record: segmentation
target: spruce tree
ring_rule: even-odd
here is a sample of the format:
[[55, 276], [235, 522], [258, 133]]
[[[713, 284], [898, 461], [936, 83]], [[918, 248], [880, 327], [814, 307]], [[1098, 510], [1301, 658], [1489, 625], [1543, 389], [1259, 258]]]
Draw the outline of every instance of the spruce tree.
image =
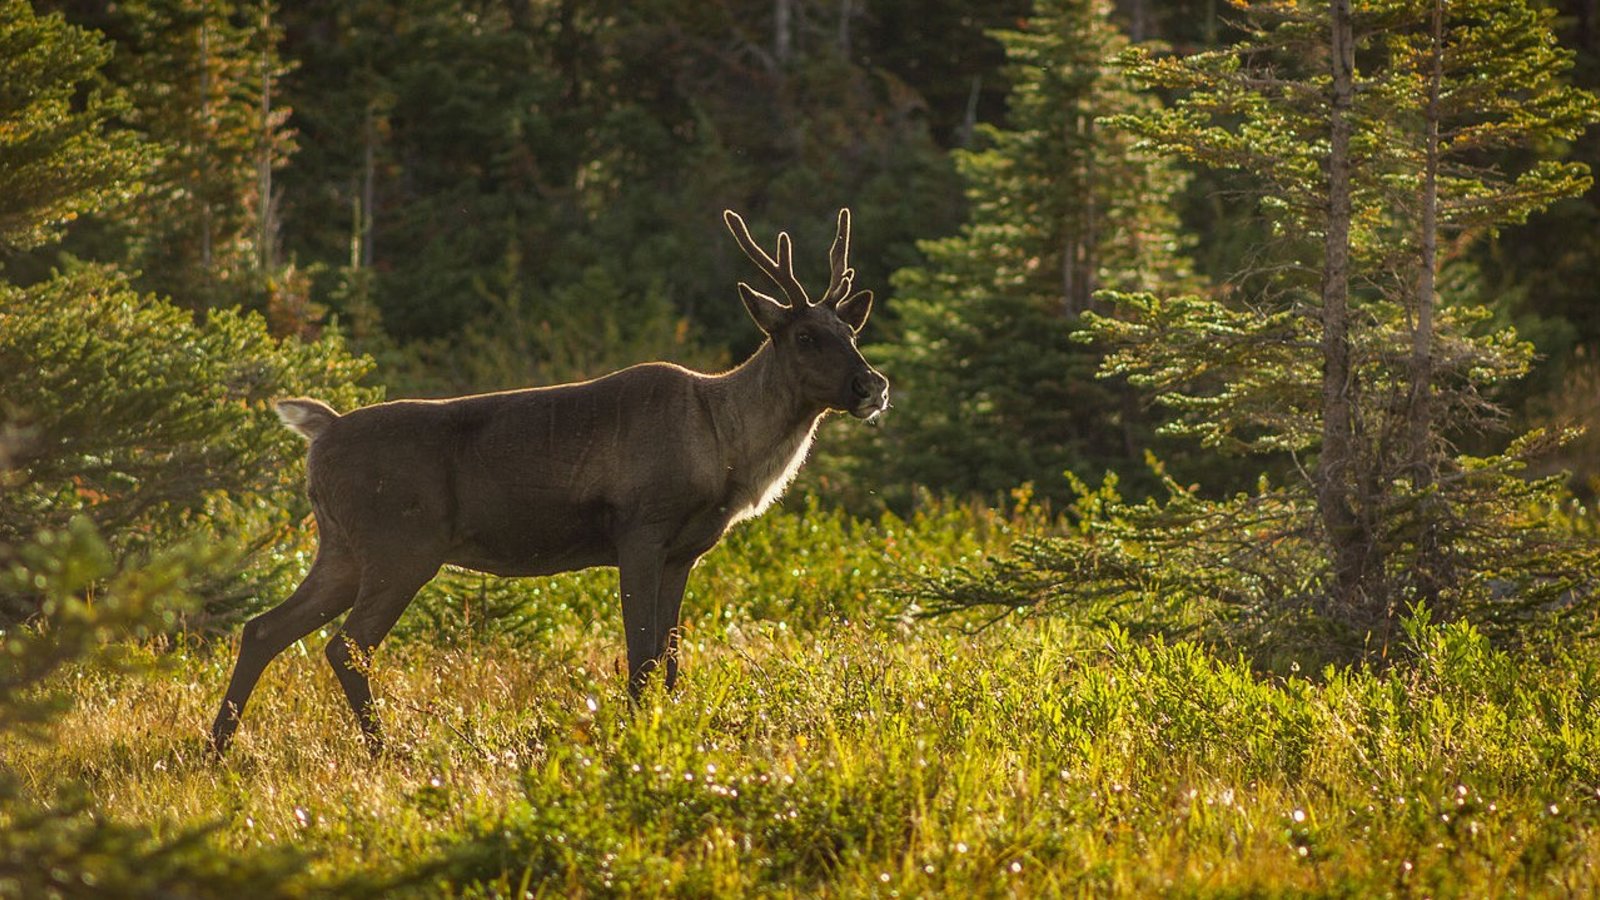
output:
[[959, 235], [921, 244], [927, 263], [895, 274], [900, 335], [876, 351], [895, 380], [895, 413], [880, 444], [861, 453], [878, 485], [891, 485], [888, 500], [902, 503], [911, 487], [992, 495], [1031, 480], [1046, 497], [1066, 495], [1065, 470], [1094, 473], [1138, 459], [1147, 439], [1138, 410], [1117, 388], [1093, 380], [1099, 356], [1071, 339], [1100, 289], [1135, 291], [1184, 282], [1188, 273], [1171, 201], [1183, 182], [1177, 171], [1121, 133], [1100, 127], [1097, 116], [1152, 108], [1154, 101], [1138, 93], [1109, 62], [1128, 42], [1108, 20], [1109, 5], [1095, 0], [1040, 0], [1018, 30], [994, 33], [1006, 48], [1011, 89], [1007, 128], [980, 128], [981, 149], [955, 153], [971, 207]]
[[125, 265], [138, 272], [136, 287], [163, 295], [193, 310], [242, 304], [265, 310], [288, 285], [279, 248], [278, 190], [274, 180], [296, 147], [280, 85], [291, 67], [279, 52], [283, 32], [273, 0], [128, 0], [81, 9], [65, 2], [75, 23], [104, 32], [118, 48], [103, 72], [129, 98], [121, 122], [155, 152], [156, 162], [138, 192], [117, 208], [105, 210], [65, 246], [69, 253]]
[[111, 47], [99, 34], [69, 25], [59, 15], [36, 15], [27, 0], [0, 0], [0, 121], [6, 125], [0, 132], [0, 266], [11, 256], [58, 239], [67, 225], [85, 212], [99, 208], [131, 189], [149, 159], [146, 150], [131, 132], [108, 128], [109, 121], [128, 112], [127, 97], [100, 78], [99, 71], [111, 56]]
[[1373, 92], [1393, 97], [1384, 137], [1397, 162], [1385, 183], [1392, 222], [1391, 255], [1377, 286], [1387, 298], [1408, 311], [1411, 358], [1405, 366], [1405, 403], [1398, 405], [1397, 458], [1388, 463], [1399, 483], [1416, 496], [1390, 515], [1409, 529], [1413, 588], [1418, 598], [1436, 603], [1481, 557], [1464, 537], [1477, 531], [1482, 511], [1455, 495], [1463, 463], [1455, 457], [1454, 439], [1483, 430], [1501, 413], [1490, 401], [1496, 376], [1521, 376], [1527, 365], [1526, 354], [1503, 346], [1510, 335], [1474, 330], [1472, 319], [1489, 315], [1483, 299], [1451, 287], [1475, 245], [1558, 201], [1583, 194], [1592, 184], [1587, 165], [1548, 157], [1600, 117], [1596, 96], [1564, 83], [1574, 55], [1554, 44], [1552, 11], [1525, 3], [1496, 0], [1412, 0], [1384, 43], [1388, 65]]
[[[1420, 601], [1442, 615], [1506, 621], [1540, 608], [1577, 609], [1597, 592], [1590, 576], [1596, 549], [1553, 525], [1556, 484], [1521, 478], [1528, 459], [1564, 436], [1537, 432], [1516, 438], [1502, 454], [1476, 458], [1453, 450], [1456, 441], [1494, 425], [1496, 387], [1526, 371], [1532, 350], [1507, 329], [1491, 327], [1492, 312], [1450, 265], [1477, 238], [1588, 187], [1584, 167], [1547, 158], [1600, 114], [1597, 98], [1562, 82], [1571, 56], [1554, 45], [1547, 17], [1521, 0], [1342, 4], [1324, 6], [1268, 1], [1247, 6], [1249, 38], [1231, 49], [1181, 58], [1130, 53], [1125, 62], [1143, 82], [1181, 94], [1172, 107], [1116, 120], [1157, 147], [1203, 165], [1249, 172], [1274, 238], [1230, 291], [1212, 296], [1117, 293], [1117, 317], [1090, 315], [1089, 332], [1113, 349], [1102, 371], [1144, 387], [1175, 413], [1169, 429], [1229, 451], [1293, 453], [1301, 477], [1225, 501], [1207, 501], [1173, 483], [1166, 505], [1132, 507], [1100, 494], [1083, 512], [1092, 549], [1063, 545], [1031, 555], [1028, 565], [1091, 593], [1113, 582], [1205, 602], [1223, 598], [1254, 625], [1309, 613], [1339, 648], [1385, 652], [1400, 615]], [[1486, 151], [1524, 150], [1525, 164], [1511, 171], [1486, 166]]]
[[[37, 534], [58, 531], [80, 516], [95, 525], [118, 553], [132, 559], [200, 535], [213, 547], [258, 548], [283, 541], [280, 525], [300, 501], [301, 484], [295, 470], [304, 448], [276, 422], [268, 401], [290, 393], [316, 392], [347, 408], [376, 394], [355, 384], [367, 364], [348, 355], [335, 336], [316, 343], [274, 339], [259, 316], [215, 309], [201, 316], [131, 287], [130, 276], [110, 266], [70, 262], [42, 280], [0, 279], [0, 524], [0, 569]], [[6, 76], [0, 89], [0, 177], [10, 181], [0, 239], [7, 251], [43, 248], [72, 218], [102, 213], [110, 202], [136, 194], [134, 179], [150, 155], [138, 132], [117, 125], [117, 115], [128, 111], [121, 94], [101, 78], [111, 49], [102, 37], [68, 24], [59, 15], [39, 16], [25, 3], [0, 0], [0, 64]], [[40, 594], [22, 585], [0, 591], [0, 623], [24, 619], [39, 611]], [[239, 575], [223, 567], [219, 578], [237, 589]], [[202, 590], [216, 600], [220, 589], [213, 584]]]
[[[1498, 544], [1480, 530], [1497, 520], [1482, 480], [1518, 469], [1522, 458], [1451, 459], [1452, 440], [1490, 425], [1494, 387], [1525, 372], [1531, 351], [1506, 330], [1484, 332], [1480, 297], [1440, 297], [1440, 269], [1474, 239], [1588, 187], [1585, 167], [1536, 156], [1579, 133], [1597, 116], [1596, 98], [1561, 82], [1572, 56], [1554, 45], [1547, 16], [1518, 0], [1420, 2], [1318, 7], [1263, 2], [1250, 7], [1255, 27], [1246, 46], [1186, 59], [1132, 58], [1134, 70], [1155, 85], [1189, 91], [1170, 112], [1122, 121], [1158, 146], [1206, 165], [1249, 169], [1262, 178], [1262, 207], [1284, 239], [1273, 251], [1279, 264], [1250, 296], [1162, 305], [1128, 297], [1129, 318], [1095, 322], [1097, 333], [1122, 347], [1107, 371], [1139, 378], [1184, 411], [1184, 424], [1210, 438], [1250, 434], [1245, 446], [1279, 443], [1307, 457], [1311, 497], [1328, 568], [1318, 607], [1356, 630], [1387, 629], [1411, 601], [1460, 601], [1474, 574], [1495, 566], [1476, 549]], [[1218, 340], [1281, 356], [1279, 365], [1232, 368], [1204, 347]], [[1536, 157], [1514, 174], [1486, 166], [1487, 153], [1526, 148]], [[1299, 415], [1283, 417], [1285, 387], [1302, 398]], [[1522, 455], [1548, 441], [1532, 436], [1515, 444]], [[1505, 497], [1523, 494], [1523, 486], [1501, 482]], [[1444, 259], [1439, 255], [1441, 232], [1452, 237]]]

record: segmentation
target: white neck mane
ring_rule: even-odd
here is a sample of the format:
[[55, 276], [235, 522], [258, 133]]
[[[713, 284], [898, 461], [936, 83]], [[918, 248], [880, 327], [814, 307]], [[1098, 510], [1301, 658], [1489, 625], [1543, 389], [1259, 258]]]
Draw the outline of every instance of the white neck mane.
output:
[[756, 467], [748, 473], [740, 473], [741, 496], [735, 502], [748, 504], [736, 510], [730, 522], [732, 524], [761, 515], [779, 498], [798, 472], [805, 460], [821, 417], [817, 415], [809, 426], [797, 432], [758, 462]]

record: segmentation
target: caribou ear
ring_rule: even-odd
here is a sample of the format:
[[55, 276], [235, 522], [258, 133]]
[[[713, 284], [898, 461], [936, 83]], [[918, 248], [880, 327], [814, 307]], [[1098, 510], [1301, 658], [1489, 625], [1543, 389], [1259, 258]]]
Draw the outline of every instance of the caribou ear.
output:
[[782, 326], [790, 310], [774, 298], [755, 290], [745, 283], [741, 282], [737, 285], [740, 298], [748, 312], [763, 332], [770, 336]]
[[839, 318], [847, 324], [854, 332], [859, 333], [863, 328], [870, 313], [874, 294], [869, 290], [863, 290], [840, 302], [836, 309]]

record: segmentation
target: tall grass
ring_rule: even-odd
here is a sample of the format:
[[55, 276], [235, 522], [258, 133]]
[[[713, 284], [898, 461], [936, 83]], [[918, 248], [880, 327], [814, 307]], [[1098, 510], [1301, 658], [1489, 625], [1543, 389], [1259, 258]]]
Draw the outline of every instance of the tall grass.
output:
[[305, 855], [305, 871], [287, 890], [458, 896], [585, 895], [1372, 895], [1463, 896], [1596, 893], [1600, 852], [1600, 651], [1554, 647], [1542, 658], [1498, 652], [1470, 627], [1412, 622], [1409, 663], [1384, 672], [1333, 670], [1266, 677], [1244, 660], [1189, 643], [1138, 640], [1118, 630], [1019, 617], [973, 633], [951, 622], [906, 618], [874, 589], [902, 567], [942, 563], [1002, 548], [1017, 523], [966, 509], [942, 509], [915, 520], [860, 524], [813, 508], [773, 515], [738, 532], [694, 576], [684, 684], [631, 705], [624, 695], [612, 579], [588, 575], [513, 585], [458, 576], [426, 598], [374, 663], [375, 686], [396, 753], [371, 761], [315, 642], [295, 647], [270, 669], [227, 761], [210, 760], [202, 738], [232, 661], [228, 645], [145, 648], [155, 669], [138, 675], [76, 667], [51, 684], [73, 701], [44, 744], [0, 735], [0, 752], [40, 795], [78, 782], [108, 816], [178, 829], [216, 822], [203, 849], [238, 856], [292, 849]]

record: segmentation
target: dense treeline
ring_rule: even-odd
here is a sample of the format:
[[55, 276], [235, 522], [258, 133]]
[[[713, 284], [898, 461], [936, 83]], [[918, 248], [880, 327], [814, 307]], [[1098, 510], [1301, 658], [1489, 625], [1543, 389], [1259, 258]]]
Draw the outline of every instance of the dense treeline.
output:
[[[5, 244], [7, 372], [22, 374], [3, 398], [14, 487], [0, 524], [12, 543], [86, 512], [123, 550], [145, 552], [213, 531], [244, 556], [285, 552], [284, 513], [296, 509], [291, 444], [263, 414], [271, 395], [311, 389], [340, 401], [554, 383], [657, 357], [716, 367], [746, 353], [755, 333], [726, 295], [743, 271], [715, 213], [730, 206], [818, 248], [837, 205], [855, 208], [860, 281], [888, 288], [868, 349], [894, 377], [898, 409], [881, 432], [834, 430], [809, 475], [849, 508], [906, 510], [939, 493], [997, 502], [1017, 488], [1066, 508], [1108, 490], [1117, 505], [1165, 495], [1160, 514], [1103, 513], [1135, 530], [1112, 554], [1073, 544], [1054, 552], [1092, 596], [1166, 583], [1141, 563], [1079, 572], [1143, 542], [1201, 551], [1180, 578], [1264, 621], [1311, 612], [1370, 640], [1416, 601], [1458, 611], [1510, 593], [1521, 608], [1573, 608], [1591, 593], [1583, 549], [1525, 512], [1561, 506], [1560, 483], [1524, 479], [1584, 456], [1600, 329], [1587, 315], [1600, 239], [1588, 162], [1596, 156], [1595, 17], [1580, 3], [1569, 16], [1518, 0], [1362, 4], [1342, 19], [1270, 2], [1218, 11], [1080, 0], [1003, 4], [722, 4], [422, 3], [138, 2], [18, 4], [9, 32]], [[964, 592], [947, 583], [930, 589], [946, 603], [1043, 603], [988, 585]], [[256, 592], [252, 577], [213, 587], [213, 614]]]
[[[1258, 261], [1260, 211], [1237, 174], [1191, 169], [1187, 177], [1125, 152], [1134, 135], [1094, 122], [1156, 101], [1103, 62], [1131, 37], [1188, 52], [1222, 46], [1248, 33], [1240, 13], [1212, 4], [1051, 4], [743, 2], [703, 7], [678, 4], [149, 2], [39, 4], [109, 39], [102, 77], [127, 106], [110, 121], [152, 157], [135, 191], [71, 225], [64, 243], [5, 261], [11, 282], [38, 280], [65, 256], [122, 265], [134, 285], [194, 310], [239, 306], [265, 313], [276, 334], [312, 335], [332, 322], [381, 363], [376, 379], [396, 394], [435, 394], [562, 380], [657, 356], [710, 366], [739, 357], [754, 340], [728, 290], [744, 269], [719, 228], [722, 207], [744, 209], [759, 228], [789, 228], [803, 247], [825, 242], [833, 208], [854, 207], [862, 281], [891, 291], [872, 338], [903, 349], [904, 424], [862, 451], [864, 461], [909, 460], [888, 474], [887, 498], [902, 506], [917, 488], [997, 495], [1028, 479], [1049, 497], [1069, 497], [1060, 469], [1093, 479], [1111, 467], [1148, 489], [1141, 461], [1157, 421], [1132, 392], [1090, 379], [1096, 356], [1067, 340], [1095, 290], [1229, 283]], [[1546, 361], [1508, 397], [1533, 420], [1588, 412], [1569, 385], [1589, 383], [1600, 327], [1589, 311], [1598, 203], [1590, 192], [1466, 249], [1470, 274], [1499, 316], [1533, 340]], [[1554, 24], [1578, 59], [1569, 77], [1578, 85], [1600, 83], [1595, 16], [1578, 0]], [[1178, 470], [1218, 472], [1217, 461], [1186, 447], [1156, 445]], [[1591, 133], [1564, 148], [1577, 161], [1600, 157]], [[1510, 149], [1474, 162], [1517, 167], [1525, 157]], [[927, 240], [971, 241], [992, 260]], [[961, 335], [935, 323], [961, 305]], [[1255, 474], [1242, 466], [1221, 480], [1247, 484]], [[1030, 288], [1004, 273], [1026, 264]], [[950, 453], [947, 430], [966, 435]]]
[[[194, 308], [235, 303], [282, 313], [277, 328], [311, 327], [325, 310], [368, 339], [381, 335], [411, 346], [474, 328], [497, 331], [509, 313], [577, 335], [615, 325], [622, 334], [653, 334], [657, 345], [621, 348], [583, 368], [604, 368], [640, 355], [695, 355], [694, 338], [714, 357], [751, 343], [736, 306], [717, 301], [743, 268], [721, 233], [720, 210], [733, 205], [755, 216], [753, 224], [789, 226], [803, 243], [825, 240], [831, 211], [843, 202], [857, 209], [862, 278], [883, 285], [894, 268], [915, 260], [914, 240], [955, 228], [961, 196], [934, 130], [950, 136], [972, 126], [950, 117], [994, 113], [997, 53], [982, 31], [1021, 15], [1023, 5], [934, 13], [798, 4], [779, 24], [770, 5], [447, 3], [294, 4], [158, 3], [64, 5], [72, 21], [105, 33], [118, 47], [105, 75], [133, 94], [128, 125], [166, 151], [140, 198], [113, 219], [115, 234], [76, 233], [64, 247], [73, 254], [130, 259], [147, 287]], [[930, 78], [901, 41], [922, 32], [941, 59], [972, 71], [973, 92], [935, 111], [907, 78]], [[464, 373], [422, 387], [440, 390], [577, 374], [531, 360], [527, 370]], [[175, 211], [161, 205], [179, 197], [204, 198]], [[421, 353], [448, 368], [450, 352]], [[505, 336], [536, 347], [537, 333]], [[262, 285], [249, 272], [280, 273]]]

